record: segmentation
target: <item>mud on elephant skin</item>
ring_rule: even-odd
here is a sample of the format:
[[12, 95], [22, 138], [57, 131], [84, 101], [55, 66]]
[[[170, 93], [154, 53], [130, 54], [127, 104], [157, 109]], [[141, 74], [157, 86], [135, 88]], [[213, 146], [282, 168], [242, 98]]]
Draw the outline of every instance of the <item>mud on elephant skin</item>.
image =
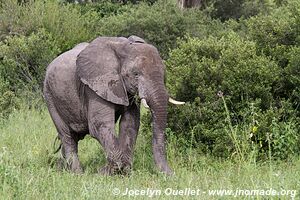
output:
[[[61, 152], [70, 170], [77, 173], [83, 172], [78, 157], [78, 141], [83, 139], [85, 135], [89, 134], [100, 142], [105, 152], [107, 159], [107, 165], [100, 169], [101, 173], [109, 175], [125, 171], [131, 168], [133, 160], [133, 152], [140, 124], [140, 110], [139, 103], [135, 102], [135, 96], [139, 97], [143, 105], [151, 110], [153, 121], [153, 136], [152, 143], [155, 163], [159, 170], [167, 174], [173, 174], [166, 160], [165, 139], [165, 131], [167, 119], [167, 108], [168, 100], [174, 104], [184, 104], [170, 98], [164, 84], [164, 65], [157, 49], [137, 36], [132, 36], [128, 38], [120, 37], [98, 37], [90, 43], [80, 43], [72, 49], [64, 53], [51, 62], [47, 68], [44, 84], [44, 96], [52, 119], [55, 125], [62, 144]], [[115, 124], [120, 117], [119, 136], [115, 136]]]

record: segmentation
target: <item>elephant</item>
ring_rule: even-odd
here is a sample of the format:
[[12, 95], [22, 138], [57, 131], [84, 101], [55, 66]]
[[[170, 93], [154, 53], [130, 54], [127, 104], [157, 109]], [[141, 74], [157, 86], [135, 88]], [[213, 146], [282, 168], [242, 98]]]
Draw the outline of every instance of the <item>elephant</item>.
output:
[[[151, 111], [153, 130], [152, 144], [155, 164], [160, 171], [168, 175], [174, 174], [167, 162], [165, 144], [165, 131], [167, 120], [167, 107], [168, 101], [174, 104], [184, 104], [171, 98], [170, 98], [164, 84], [165, 67], [157, 49], [152, 45], [147, 43], [141, 38], [137, 36], [130, 36], [129, 38], [121, 37], [98, 37], [89, 43], [80, 43], [72, 49], [58, 56], [47, 66], [44, 84], [43, 93], [50, 115], [58, 133], [58, 137], [61, 141], [61, 149], [62, 157], [67, 164], [67, 168], [74, 173], [79, 173], [83, 172], [78, 156], [78, 142], [88, 134], [99, 142], [104, 150], [107, 162], [103, 167], [99, 169], [99, 173], [106, 175], [112, 175], [117, 173], [130, 171], [132, 167], [134, 148], [140, 124], [140, 102]], [[119, 121], [119, 136], [115, 135], [115, 125]]]

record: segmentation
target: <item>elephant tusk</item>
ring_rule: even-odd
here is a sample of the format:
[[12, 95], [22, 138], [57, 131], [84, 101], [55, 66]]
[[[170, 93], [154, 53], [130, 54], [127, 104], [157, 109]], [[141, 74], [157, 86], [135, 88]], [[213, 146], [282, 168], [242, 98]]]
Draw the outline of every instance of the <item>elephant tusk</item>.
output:
[[184, 102], [177, 101], [173, 99], [170, 97], [169, 98], [169, 102], [176, 105], [182, 105], [186, 103]]
[[148, 109], [149, 109], [149, 107], [145, 99], [141, 99], [141, 102], [144, 107]]

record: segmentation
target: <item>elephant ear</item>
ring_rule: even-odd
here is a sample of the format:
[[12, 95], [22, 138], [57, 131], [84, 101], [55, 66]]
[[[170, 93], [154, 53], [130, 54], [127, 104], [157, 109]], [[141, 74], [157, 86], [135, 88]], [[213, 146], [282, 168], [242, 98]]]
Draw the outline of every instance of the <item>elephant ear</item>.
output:
[[129, 104], [128, 98], [125, 86], [122, 78], [120, 74], [121, 66], [118, 55], [116, 53], [115, 48], [121, 48], [122, 44], [123, 44], [129, 41], [125, 38], [116, 38], [98, 37], [87, 46], [78, 56], [76, 62], [77, 67], [76, 69], [76, 73], [82, 82], [87, 85], [98, 95], [102, 98], [113, 103], [128, 106]]

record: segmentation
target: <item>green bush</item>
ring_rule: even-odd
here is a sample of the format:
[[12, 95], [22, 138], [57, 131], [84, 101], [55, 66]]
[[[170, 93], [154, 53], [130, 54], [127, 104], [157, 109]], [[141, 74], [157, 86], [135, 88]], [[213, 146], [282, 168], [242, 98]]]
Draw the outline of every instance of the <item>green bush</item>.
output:
[[214, 17], [219, 18], [223, 21], [229, 19], [229, 18], [233, 18], [236, 19], [241, 17], [242, 15], [242, 7], [245, 0], [215, 0], [214, 3], [214, 7], [215, 9], [212, 14]]
[[282, 122], [275, 118], [272, 122], [272, 130], [271, 134], [270, 139], [272, 143], [272, 154], [275, 158], [284, 159], [291, 157], [291, 155], [299, 155], [300, 150], [300, 146], [299, 125], [294, 121]]
[[[299, 58], [300, 52], [300, 47], [292, 47], [289, 52], [287, 56], [289, 63], [283, 70], [283, 73], [282, 80], [284, 83], [284, 89], [280, 90], [284, 97], [288, 98], [292, 101], [294, 109], [298, 109], [299, 111], [300, 103], [300, 56]], [[298, 117], [300, 117], [300, 112], [298, 112]]]
[[31, 1], [25, 4], [18, 4], [16, 0], [3, 3], [3, 8], [0, 12], [0, 40], [4, 40], [6, 36], [17, 35], [22, 35], [27, 36], [43, 27], [47, 32], [51, 33], [62, 51], [72, 48], [75, 44], [84, 41], [88, 41], [98, 36], [129, 36], [134, 34], [144, 38], [149, 42], [157, 46], [163, 55], [168, 55], [168, 51], [176, 46], [176, 39], [182, 37], [187, 34], [194, 36], [204, 37], [212, 33], [217, 34], [222, 31], [222, 24], [217, 20], [212, 20], [200, 10], [191, 10], [181, 11], [173, 1], [159, 1], [151, 6], [146, 3], [142, 3], [135, 5], [124, 5], [107, 2], [77, 5], [73, 4], [60, 4], [54, 1]]
[[[269, 146], [265, 144], [267, 133], [272, 131], [272, 122], [273, 118], [287, 121], [291, 116], [295, 116], [295, 110], [291, 107], [287, 108], [283, 108], [276, 96], [275, 86], [280, 84], [282, 72], [281, 68], [273, 61], [269, 57], [262, 55], [257, 55], [258, 50], [255, 42], [243, 39], [235, 33], [231, 33], [220, 38], [212, 37], [205, 39], [187, 38], [187, 42], [179, 42], [179, 47], [170, 53], [170, 57], [166, 62], [168, 73], [168, 87], [174, 97], [189, 102], [183, 107], [172, 107], [169, 112], [169, 127], [178, 134], [179, 137], [184, 137], [189, 141], [191, 133], [194, 137], [194, 143], [205, 147], [205, 152], [211, 152], [215, 155], [227, 156], [234, 150], [234, 142], [229, 138], [230, 134], [224, 134], [224, 127], [228, 126], [227, 113], [219, 96], [224, 96], [228, 109], [231, 126], [237, 128], [244, 124], [253, 124], [253, 116], [246, 113], [251, 113], [250, 105], [252, 101], [258, 110], [257, 113], [259, 119], [255, 125], [258, 129], [256, 142], [259, 144], [263, 141], [258, 152], [266, 152]], [[250, 136], [251, 132], [247, 130], [242, 138], [246, 135]], [[222, 94], [217, 92], [222, 90]], [[276, 111], [270, 111], [275, 108]]]
[[178, 36], [179, 37], [183, 36], [184, 32], [184, 18], [182, 14], [177, 7], [169, 4], [167, 9], [167, 4], [164, 8], [161, 4], [156, 4], [152, 7], [146, 4], [142, 4], [137, 7], [133, 7], [129, 12], [124, 13], [120, 15], [112, 16], [102, 20], [99, 23], [99, 28], [98, 35], [125, 36], [133, 35], [137, 35], [156, 45], [160, 50], [161, 52], [165, 53], [176, 44], [174, 42]]
[[259, 52], [271, 57], [278, 62], [279, 62], [282, 67], [285, 67], [288, 61], [285, 58], [288, 51], [289, 46], [295, 45], [297, 34], [295, 30], [296, 25], [296, 21], [293, 14], [286, 8], [280, 8], [282, 9], [275, 10], [272, 14], [267, 16], [261, 15], [254, 17], [250, 18], [247, 22], [248, 32], [249, 32], [248, 37], [257, 42]]
[[300, 104], [299, 87], [299, 63], [299, 48], [300, 42], [299, 38], [300, 32], [299, 26], [300, 18], [300, 5], [299, 1], [289, 1], [288, 4], [276, 9], [269, 15], [261, 15], [253, 17], [246, 21], [248, 34], [248, 38], [256, 42], [258, 48], [257, 50], [258, 54], [268, 56], [280, 66], [282, 71], [281, 73], [280, 80], [275, 87], [274, 91], [277, 97], [283, 99], [291, 99], [295, 109], [299, 108]]
[[17, 0], [10, 1], [5, 1], [2, 6], [3, 7], [0, 11], [0, 40], [4, 40], [6, 36], [19, 35], [29, 36], [33, 32], [35, 32], [42, 28], [43, 28], [52, 35], [57, 42], [61, 50], [64, 51], [71, 48], [78, 43], [89, 40], [95, 36], [95, 33], [86, 29], [87, 22], [78, 9], [75, 9], [73, 5], [69, 5], [59, 4], [55, 1], [30, 1], [25, 4], [18, 4]]
[[254, 16], [260, 14], [267, 14], [272, 12], [274, 8], [284, 3], [280, 0], [276, 2], [272, 0], [202, 0], [202, 8], [204, 8], [213, 18], [217, 18], [221, 20], [221, 21], [225, 21], [231, 19], [250, 18], [248, 17]]
[[242, 17], [246, 18], [260, 14], [266, 14], [264, 15], [271, 13], [277, 6], [281, 4], [281, 0], [277, 2], [276, 2], [272, 0], [247, 0], [243, 2], [242, 9], [241, 11]]
[[97, 28], [97, 35], [110, 36], [124, 36], [137, 35], [143, 38], [150, 43], [154, 44], [159, 50], [163, 57], [167, 57], [169, 49], [173, 49], [176, 45], [176, 39], [184, 37], [187, 34], [194, 36], [204, 37], [211, 33], [219, 34], [218, 30], [221, 32], [223, 27], [218, 20], [212, 20], [208, 17], [200, 10], [193, 10], [181, 11], [176, 4], [168, 1], [166, 2], [160, 1], [152, 6], [145, 4], [139, 4], [138, 6], [134, 6], [128, 11], [118, 15], [106, 17], [98, 21]]
[[100, 1], [97, 3], [91, 3], [77, 6], [77, 7], [80, 11], [82, 15], [84, 15], [88, 13], [96, 13], [95, 17], [94, 15], [94, 20], [96, 19], [100, 19], [104, 17], [110, 17], [108, 16], [118, 15], [127, 12], [131, 7], [132, 6], [119, 5], [121, 4], [110, 2], [112, 1]]
[[196, 98], [199, 98], [200, 102], [212, 101], [217, 100], [217, 91], [223, 91], [226, 96], [230, 98], [235, 108], [238, 108], [243, 105], [243, 100], [260, 99], [264, 101], [260, 104], [264, 108], [269, 108], [272, 102], [272, 85], [279, 79], [280, 69], [277, 65], [268, 58], [264, 56], [260, 56], [256, 54], [256, 46], [254, 42], [244, 40], [234, 33], [232, 33], [219, 39], [215, 37], [211, 37], [202, 40], [194, 38], [188, 38], [188, 42], [179, 42], [179, 47], [170, 53], [170, 58], [166, 63], [169, 73], [169, 86], [173, 94], [182, 99], [189, 101], [195, 101]]
[[0, 119], [7, 118], [12, 111], [16, 108], [18, 108], [17, 100], [15, 94], [10, 90], [9, 89], [8, 83], [4, 80], [3, 81], [3, 77], [0, 72]]
[[36, 33], [32, 33], [29, 37], [22, 36], [18, 36], [8, 37], [5, 41], [0, 43], [0, 72], [9, 90], [18, 93], [22, 93], [25, 89], [40, 93], [42, 86], [45, 70], [48, 64], [57, 56], [60, 51], [58, 47], [57, 42], [53, 39], [52, 35], [48, 33], [43, 29], [42, 29]]
[[[270, 155], [275, 159], [286, 159], [294, 156], [300, 153], [299, 149], [300, 145], [300, 139], [297, 134], [300, 129], [299, 122], [298, 124], [299, 118], [296, 117], [296, 111], [294, 110], [290, 101], [281, 101], [279, 105], [271, 107], [267, 110], [263, 110], [259, 108], [257, 102], [250, 103], [249, 108], [246, 108], [240, 111], [243, 113], [243, 123], [237, 125], [242, 128], [243, 126], [248, 127], [243, 134], [247, 136], [247, 143], [252, 149], [256, 151], [256, 156], [261, 159], [262, 158], [268, 158], [268, 160]], [[240, 141], [242, 143], [246, 141]]]

